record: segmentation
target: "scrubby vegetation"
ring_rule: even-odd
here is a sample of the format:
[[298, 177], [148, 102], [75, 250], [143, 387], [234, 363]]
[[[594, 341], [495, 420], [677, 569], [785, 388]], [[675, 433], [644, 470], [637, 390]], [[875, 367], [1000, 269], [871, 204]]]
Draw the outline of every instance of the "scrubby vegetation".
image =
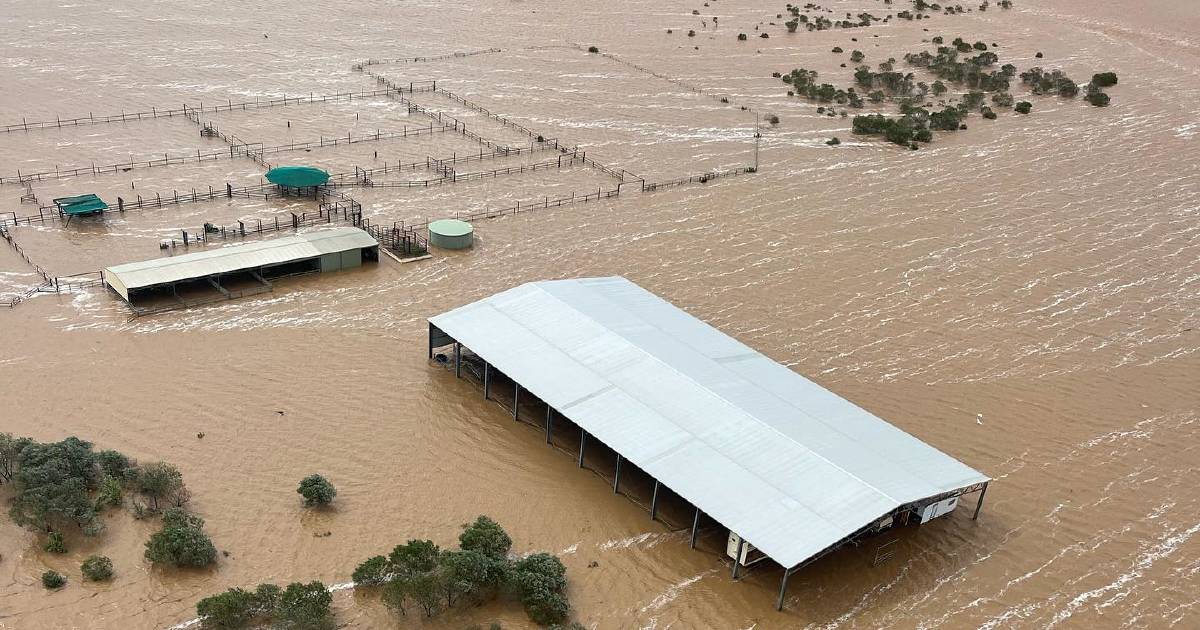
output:
[[208, 629], [235, 629], [268, 623], [273, 627], [301, 630], [331, 630], [336, 624], [331, 608], [332, 596], [324, 584], [317, 580], [306, 584], [295, 582], [283, 589], [273, 584], [261, 584], [252, 592], [237, 588], [202, 599], [197, 604], [197, 612], [201, 619], [202, 627]]
[[98, 581], [105, 581], [110, 580], [113, 576], [114, 570], [112, 561], [108, 557], [96, 555], [92, 555], [85, 559], [81, 565], [81, 572], [85, 580]]
[[325, 478], [319, 474], [313, 474], [301, 480], [297, 492], [303, 497], [305, 506], [324, 506], [330, 504], [337, 494], [335, 487]]
[[[893, 102], [899, 111], [898, 117], [877, 113], [855, 116], [852, 127], [854, 134], [879, 135], [898, 145], [913, 149], [933, 139], [933, 131], [966, 130], [965, 120], [973, 111], [988, 120], [998, 119], [1000, 110], [1012, 108], [1019, 114], [1029, 114], [1033, 105], [1025, 100], [1013, 106], [1016, 99], [1010, 91], [1017, 77], [1035, 94], [1073, 98], [1080, 93], [1080, 86], [1060, 70], [1046, 70], [1036, 67], [1020, 73], [1013, 64], [1000, 64], [999, 56], [992, 50], [1000, 46], [979, 41], [971, 43], [958, 36], [948, 45], [942, 45], [946, 39], [939, 35], [932, 38], [937, 50], [905, 54], [904, 61], [910, 66], [926, 70], [937, 78], [931, 84], [921, 81], [914, 72], [897, 69], [895, 57], [871, 66], [860, 63], [854, 70], [854, 88], [841, 88], [833, 84], [820, 82], [816, 71], [797, 68], [788, 73], [773, 73], [790, 87], [787, 95], [859, 109], [867, 103]], [[1111, 101], [1102, 88], [1117, 83], [1115, 73], [1096, 73], [1085, 89], [1086, 98], [1092, 105], [1105, 106]], [[817, 114], [835, 116], [835, 109], [823, 105], [817, 108]], [[916, 10], [937, 9], [938, 5], [915, 2]], [[857, 64], [866, 56], [856, 49], [850, 59]], [[839, 46], [834, 53], [843, 52]]]
[[521, 602], [530, 618], [536, 623], [548, 626], [567, 622], [570, 609], [565, 593], [565, 568], [555, 555], [541, 553], [514, 560], [508, 557], [513, 541], [500, 525], [486, 516], [480, 516], [472, 523], [463, 526], [457, 550], [441, 549], [430, 540], [411, 540], [394, 548], [388, 556], [378, 555], [366, 560], [355, 569], [353, 576], [357, 588], [376, 588], [386, 606], [400, 616], [416, 610], [430, 618], [444, 610], [465, 605], [477, 605], [501, 596], [513, 597]]

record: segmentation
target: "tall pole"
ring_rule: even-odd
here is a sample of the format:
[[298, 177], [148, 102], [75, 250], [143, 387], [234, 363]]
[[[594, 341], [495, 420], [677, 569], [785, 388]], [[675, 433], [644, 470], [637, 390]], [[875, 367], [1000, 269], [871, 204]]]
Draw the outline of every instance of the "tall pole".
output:
[[754, 137], [755, 141], [754, 160], [754, 168], [756, 173], [758, 171], [759, 163], [759, 148], [761, 135], [760, 130], [760, 114], [756, 113], [756, 120]]

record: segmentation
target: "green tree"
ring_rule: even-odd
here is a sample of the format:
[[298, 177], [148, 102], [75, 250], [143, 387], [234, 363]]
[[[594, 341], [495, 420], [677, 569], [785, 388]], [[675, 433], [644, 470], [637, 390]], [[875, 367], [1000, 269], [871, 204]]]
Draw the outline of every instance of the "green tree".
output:
[[381, 600], [390, 610], [403, 616], [407, 614], [407, 610], [411, 599], [410, 589], [413, 578], [403, 577], [398, 577], [387, 582], [384, 586], [381, 593]]
[[332, 502], [337, 493], [333, 485], [325, 478], [319, 474], [313, 474], [301, 480], [297, 492], [303, 497], [305, 506], [325, 506]]
[[332, 596], [324, 584], [318, 581], [314, 581], [307, 584], [297, 583], [289, 584], [282, 592], [274, 616], [278, 624], [286, 628], [298, 630], [324, 630], [334, 628], [336, 624], [331, 610]]
[[521, 559], [514, 563], [511, 574], [511, 582], [530, 618], [539, 624], [544, 625], [564, 622], [569, 614], [569, 604], [563, 592], [566, 586], [565, 567], [556, 556], [546, 553], [536, 553]]
[[1029, 114], [1032, 109], [1032, 103], [1025, 101], [1021, 101], [1014, 106], [1014, 110], [1018, 113], [1023, 114]]
[[81, 573], [86, 580], [99, 581], [106, 581], [111, 579], [114, 571], [112, 561], [108, 557], [97, 555], [91, 555], [84, 560], [81, 565]]
[[136, 467], [136, 463], [118, 451], [112, 450], [104, 450], [96, 453], [96, 460], [101, 469], [104, 474], [118, 479], [122, 479], [126, 478], [126, 472]]
[[268, 616], [273, 615], [278, 607], [282, 594], [282, 590], [278, 585], [267, 583], [257, 585], [255, 592], [255, 598], [256, 606], [260, 614]]
[[356, 586], [379, 586], [387, 583], [393, 571], [391, 563], [383, 556], [374, 556], [361, 563], [352, 573], [352, 579]]
[[509, 565], [507, 559], [476, 550], [461, 550], [457, 551], [444, 551], [439, 558], [438, 570], [441, 575], [442, 585], [447, 607], [453, 606], [456, 600], [464, 598], [480, 601], [495, 595], [507, 580]]
[[36, 530], [48, 531], [72, 523], [84, 529], [95, 521], [95, 509], [87, 493], [97, 480], [97, 469], [90, 443], [70, 437], [60, 442], [44, 444], [30, 441], [21, 445], [17, 454], [16, 470], [13, 477], [15, 493], [9, 516], [18, 524]]
[[137, 479], [137, 489], [144, 495], [150, 498], [152, 511], [160, 510], [160, 502], [178, 507], [182, 506], [191, 497], [184, 484], [181, 472], [174, 466], [165, 462], [152, 462], [141, 467]]
[[1091, 82], [1100, 87], [1110, 87], [1118, 84], [1118, 78], [1116, 74], [1112, 72], [1105, 72], [1094, 74]]
[[548, 625], [561, 623], [566, 620], [570, 612], [570, 607], [567, 599], [564, 594], [542, 591], [538, 591], [525, 596], [521, 600], [526, 612], [533, 621], [541, 625]]
[[440, 551], [438, 546], [431, 541], [413, 539], [402, 545], [397, 545], [389, 556], [390, 565], [398, 574], [410, 576], [430, 572], [437, 567]]
[[511, 538], [498, 523], [486, 516], [481, 515], [472, 523], [463, 525], [463, 531], [459, 537], [460, 548], [465, 551], [478, 551], [497, 558], [503, 558], [507, 556], [512, 544]]
[[145, 558], [154, 563], [168, 564], [179, 567], [202, 567], [210, 565], [216, 561], [217, 552], [212, 542], [203, 531], [203, 520], [179, 508], [170, 508], [164, 512], [162, 529], [152, 535], [146, 544]]
[[201, 599], [196, 605], [197, 613], [201, 620], [202, 627], [208, 629], [237, 629], [247, 627], [254, 618], [257, 612], [257, 599], [254, 594], [239, 588], [231, 588], [225, 592]]

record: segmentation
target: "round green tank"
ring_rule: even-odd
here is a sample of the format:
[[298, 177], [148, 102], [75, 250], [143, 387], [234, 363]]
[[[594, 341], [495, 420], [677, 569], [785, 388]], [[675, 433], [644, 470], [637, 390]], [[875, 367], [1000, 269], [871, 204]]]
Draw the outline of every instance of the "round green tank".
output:
[[473, 227], [469, 223], [455, 219], [443, 219], [429, 223], [429, 242], [433, 246], [445, 249], [462, 249], [470, 247], [473, 243]]

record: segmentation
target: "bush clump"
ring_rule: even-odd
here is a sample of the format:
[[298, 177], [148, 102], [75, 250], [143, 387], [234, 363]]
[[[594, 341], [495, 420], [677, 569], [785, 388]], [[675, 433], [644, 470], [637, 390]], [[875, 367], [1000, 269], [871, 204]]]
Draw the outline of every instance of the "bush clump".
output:
[[1116, 74], [1112, 72], [1105, 72], [1099, 73], [1093, 75], [1091, 83], [1101, 88], [1115, 86], [1118, 82], [1118, 78]]
[[232, 629], [245, 628], [253, 624], [270, 623], [274, 627], [302, 630], [326, 630], [334, 628], [336, 624], [331, 609], [332, 595], [322, 582], [315, 581], [308, 584], [292, 583], [285, 590], [273, 584], [260, 584], [253, 593], [240, 588], [232, 588], [225, 592], [202, 599], [197, 604], [197, 612], [201, 619], [202, 627], [208, 629]]
[[737, 36], [737, 40], [740, 41], [747, 41], [748, 37], [747, 34], [743, 33], [739, 33]]
[[831, 52], [838, 54], [842, 53], [845, 51], [840, 47], [834, 47]]
[[588, 49], [587, 49], [589, 53], [598, 53], [600, 52], [598, 47], [593, 45], [588, 47]]
[[461, 604], [478, 605], [504, 594], [518, 598], [532, 620], [541, 625], [563, 624], [568, 620], [570, 607], [564, 591], [566, 586], [565, 568], [557, 557], [543, 552], [513, 561], [508, 558], [513, 541], [498, 523], [483, 515], [472, 522], [463, 526], [457, 550], [441, 549], [429, 540], [411, 540], [395, 547], [388, 557], [376, 556], [363, 562], [354, 572], [356, 586], [376, 586], [382, 584], [381, 599], [388, 608], [400, 616], [415, 608], [428, 617]]
[[1094, 91], [1089, 91], [1085, 98], [1092, 106], [1103, 107], [1109, 105], [1110, 101], [1110, 97], [1099, 89]]
[[67, 578], [62, 574], [53, 570], [48, 570], [41, 575], [41, 581], [43, 586], [47, 589], [57, 589], [63, 587], [67, 582]]
[[96, 555], [92, 555], [85, 559], [81, 565], [81, 571], [85, 580], [98, 581], [105, 581], [110, 580], [113, 576], [114, 571], [112, 561], [108, 557]]
[[216, 561], [217, 551], [209, 538], [203, 531], [204, 520], [199, 517], [189, 514], [181, 508], [170, 508], [164, 513], [162, 529], [152, 535], [146, 544], [145, 558], [153, 563], [166, 564], [178, 567], [202, 567], [210, 565]]
[[336, 490], [332, 484], [320, 474], [313, 474], [302, 479], [296, 491], [303, 497], [305, 506], [324, 506], [330, 504], [336, 495]]
[[1021, 114], [1029, 114], [1032, 110], [1032, 103], [1026, 101], [1022, 101], [1017, 103], [1014, 107], [1014, 111]]

